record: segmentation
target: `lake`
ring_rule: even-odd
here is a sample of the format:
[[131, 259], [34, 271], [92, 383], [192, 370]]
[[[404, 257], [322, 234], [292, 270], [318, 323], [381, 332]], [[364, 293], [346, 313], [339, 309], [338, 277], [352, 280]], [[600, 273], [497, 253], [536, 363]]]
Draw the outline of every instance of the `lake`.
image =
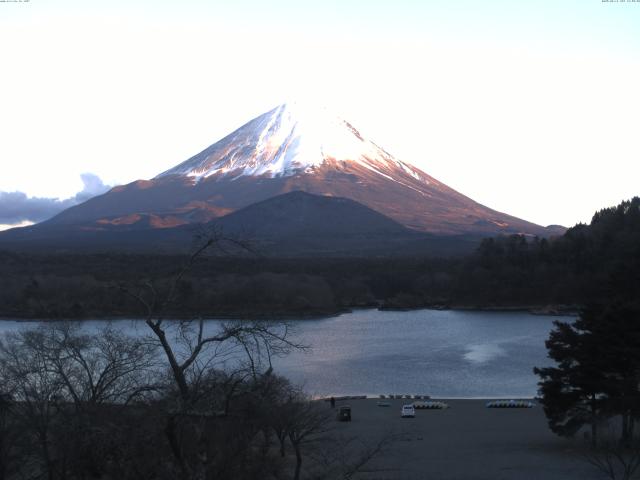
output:
[[[555, 320], [571, 321], [571, 317], [536, 316], [525, 312], [497, 312], [442, 310], [420, 310], [397, 312], [365, 309], [329, 318], [295, 321], [295, 341], [311, 346], [309, 352], [296, 352], [286, 357], [274, 359], [275, 371], [306, 387], [306, 391], [315, 396], [333, 395], [426, 394], [436, 397], [456, 398], [531, 397], [537, 393], [537, 378], [532, 371], [533, 367], [550, 365], [544, 344]], [[132, 334], [147, 332], [141, 321], [118, 320], [114, 324]], [[0, 334], [31, 326], [35, 322], [16, 322], [8, 320], [0, 322]], [[104, 325], [106, 320], [83, 321], [83, 327], [92, 330]], [[218, 320], [207, 320], [208, 328], [215, 328]]]

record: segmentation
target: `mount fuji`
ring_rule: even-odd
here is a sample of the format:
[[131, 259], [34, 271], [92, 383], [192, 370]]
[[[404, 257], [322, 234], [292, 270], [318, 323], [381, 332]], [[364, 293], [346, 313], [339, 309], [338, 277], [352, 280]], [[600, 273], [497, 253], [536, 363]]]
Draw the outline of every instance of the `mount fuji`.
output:
[[279, 106], [255, 118], [194, 156], [150, 180], [140, 180], [113, 189], [65, 211], [43, 223], [22, 230], [21, 237], [40, 230], [99, 232], [155, 231], [214, 221], [257, 203], [291, 192], [300, 191], [314, 195], [352, 200], [390, 220], [407, 231], [438, 236], [468, 235], [477, 236], [517, 233], [544, 236], [562, 233], [562, 227], [543, 227], [484, 206], [456, 191], [409, 163], [398, 159], [364, 136], [349, 122], [320, 108], [307, 108], [298, 102]]

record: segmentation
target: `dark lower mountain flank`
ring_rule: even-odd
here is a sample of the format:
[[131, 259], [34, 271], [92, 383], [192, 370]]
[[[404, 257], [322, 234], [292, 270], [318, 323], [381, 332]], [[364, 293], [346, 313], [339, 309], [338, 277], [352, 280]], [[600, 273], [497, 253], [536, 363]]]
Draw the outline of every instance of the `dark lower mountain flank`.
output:
[[97, 228], [48, 222], [35, 226], [12, 230], [0, 234], [0, 248], [25, 251], [60, 252], [103, 252], [107, 251], [163, 253], [168, 254], [188, 252], [199, 238], [213, 233], [245, 242], [250, 246], [252, 254], [287, 257], [314, 256], [322, 257], [343, 256], [409, 256], [413, 255], [448, 256], [469, 253], [479, 244], [481, 237], [471, 235], [437, 236], [409, 229], [385, 216], [350, 199], [322, 196], [296, 191], [274, 197], [254, 204], [207, 223], [159, 228], [148, 227], [160, 221], [154, 215], [140, 214], [109, 224], [109, 228]]

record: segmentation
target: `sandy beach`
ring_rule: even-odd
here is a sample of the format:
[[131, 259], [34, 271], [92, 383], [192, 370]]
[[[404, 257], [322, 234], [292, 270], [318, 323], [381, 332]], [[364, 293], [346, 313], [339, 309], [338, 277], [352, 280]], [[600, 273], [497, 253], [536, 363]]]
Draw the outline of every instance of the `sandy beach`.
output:
[[484, 400], [444, 400], [451, 408], [444, 410], [416, 410], [416, 418], [400, 418], [401, 405], [412, 402], [408, 400], [388, 400], [390, 407], [377, 407], [377, 399], [360, 400], [338, 400], [335, 407], [348, 403], [352, 408], [352, 422], [336, 422], [335, 434], [347, 437], [353, 436], [370, 443], [386, 435], [391, 435], [395, 438], [369, 466], [374, 471], [362, 474], [359, 478], [384, 479], [427, 479], [450, 480], [466, 479], [561, 480], [578, 479], [587, 480], [601, 478], [595, 470], [580, 456], [585, 444], [581, 439], [568, 440], [557, 437], [548, 429], [543, 410], [540, 406], [528, 409], [488, 409]]

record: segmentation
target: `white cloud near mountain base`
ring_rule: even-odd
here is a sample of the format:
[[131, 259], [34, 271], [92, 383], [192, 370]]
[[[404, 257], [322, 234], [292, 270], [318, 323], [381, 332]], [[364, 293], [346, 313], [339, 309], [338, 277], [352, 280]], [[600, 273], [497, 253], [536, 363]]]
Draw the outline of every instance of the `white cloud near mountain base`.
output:
[[64, 199], [41, 197], [29, 197], [26, 193], [18, 191], [10, 192], [0, 191], [0, 230], [17, 227], [27, 226], [51, 218], [64, 210], [108, 191], [111, 187], [105, 184], [97, 175], [90, 173], [83, 173], [81, 177], [84, 187], [72, 197]]

